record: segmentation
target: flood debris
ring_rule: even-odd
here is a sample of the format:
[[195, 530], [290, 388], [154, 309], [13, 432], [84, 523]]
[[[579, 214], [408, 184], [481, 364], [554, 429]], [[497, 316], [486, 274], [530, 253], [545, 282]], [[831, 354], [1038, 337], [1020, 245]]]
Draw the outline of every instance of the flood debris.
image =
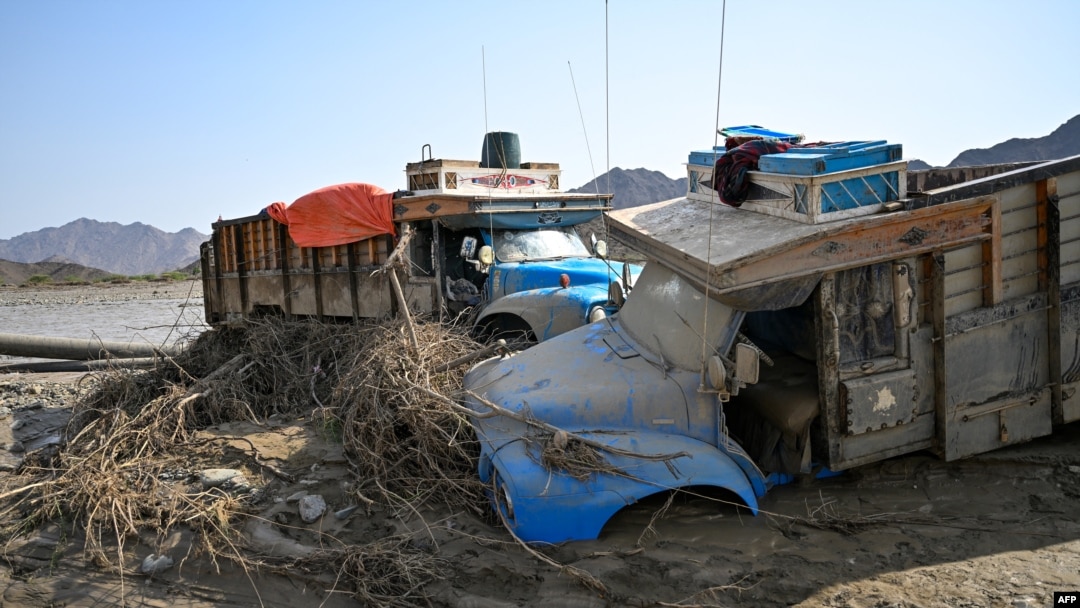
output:
[[[464, 368], [449, 364], [481, 348], [462, 329], [438, 323], [416, 323], [413, 329], [421, 338], [418, 349], [401, 347], [408, 339], [400, 323], [348, 325], [267, 317], [207, 332], [180, 354], [160, 357], [151, 370], [110, 369], [88, 375], [57, 450], [30, 453], [0, 490], [0, 524], [11, 548], [18, 537], [53, 522], [71, 522], [85, 535], [84, 555], [91, 563], [124, 576], [159, 574], [173, 565], [174, 558], [156, 551], [130, 570], [132, 545], [150, 533], [161, 543], [176, 530], [190, 530], [195, 546], [192, 553], [235, 563], [246, 569], [288, 572], [337, 572], [337, 581], [365, 605], [425, 605], [424, 585], [441, 576], [444, 565], [432, 549], [411, 542], [411, 534], [384, 536], [363, 547], [326, 541], [329, 548], [298, 557], [265, 555], [244, 533], [245, 523], [257, 513], [266, 479], [294, 477], [279, 464], [262, 458], [251, 442], [245, 467], [202, 467], [181, 475], [194, 462], [219, 463], [222, 449], [243, 438], [199, 436], [200, 431], [214, 425], [307, 417], [341, 441], [356, 480], [354, 504], [411, 516], [430, 501], [476, 513], [484, 512], [483, 486], [475, 476], [477, 448], [468, 419], [417, 388], [449, 395], [459, 389]], [[316, 522], [332, 507], [317, 493], [294, 497], [304, 523]], [[337, 519], [347, 519], [354, 509], [336, 506]]]

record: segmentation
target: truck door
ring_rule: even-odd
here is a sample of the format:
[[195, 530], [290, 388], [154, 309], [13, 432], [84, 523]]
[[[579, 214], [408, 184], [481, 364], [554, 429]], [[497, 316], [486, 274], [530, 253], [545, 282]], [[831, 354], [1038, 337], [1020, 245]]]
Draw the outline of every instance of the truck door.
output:
[[931, 446], [934, 432], [933, 402], [929, 393], [921, 388], [920, 375], [931, 369], [928, 348], [920, 348], [919, 331], [929, 336], [929, 328], [920, 329], [917, 318], [919, 285], [915, 277], [915, 259], [911, 258], [869, 265], [832, 273], [823, 280], [818, 290], [819, 330], [819, 382], [824, 408], [823, 428], [828, 450], [830, 468], [842, 469]]

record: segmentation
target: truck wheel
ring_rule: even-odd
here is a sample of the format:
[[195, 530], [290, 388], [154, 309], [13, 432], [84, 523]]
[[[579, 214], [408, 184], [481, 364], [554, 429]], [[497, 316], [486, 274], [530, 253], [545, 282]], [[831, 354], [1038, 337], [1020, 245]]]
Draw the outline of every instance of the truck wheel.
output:
[[536, 344], [537, 340], [529, 325], [519, 317], [508, 315], [498, 315], [482, 322], [479, 328], [478, 336], [482, 341], [491, 342], [501, 339], [505, 339], [510, 349], [521, 350]]

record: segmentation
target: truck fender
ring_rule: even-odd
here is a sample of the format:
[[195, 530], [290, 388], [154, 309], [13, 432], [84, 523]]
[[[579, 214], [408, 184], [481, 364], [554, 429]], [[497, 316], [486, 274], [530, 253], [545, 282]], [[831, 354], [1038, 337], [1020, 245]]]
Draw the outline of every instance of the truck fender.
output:
[[581, 433], [585, 437], [642, 454], [687, 454], [668, 461], [649, 460], [603, 452], [605, 460], [626, 474], [593, 473], [584, 481], [563, 472], [548, 470], [539, 463], [537, 443], [512, 438], [493, 449], [488, 443], [482, 451], [479, 474], [492, 487], [492, 498], [513, 532], [525, 542], [556, 543], [597, 538], [605, 524], [621, 509], [654, 494], [693, 486], [721, 488], [730, 491], [756, 516], [758, 507], [757, 498], [765, 492], [763, 480], [750, 480], [745, 471], [728, 454], [712, 445], [681, 435], [644, 431], [621, 431], [617, 434]]
[[608, 302], [607, 286], [581, 285], [567, 288], [553, 287], [518, 292], [497, 298], [484, 307], [476, 321], [476, 327], [483, 327], [485, 323], [499, 315], [508, 315], [522, 319], [528, 326], [538, 341], [545, 340], [585, 324], [589, 313], [594, 306], [602, 306]]

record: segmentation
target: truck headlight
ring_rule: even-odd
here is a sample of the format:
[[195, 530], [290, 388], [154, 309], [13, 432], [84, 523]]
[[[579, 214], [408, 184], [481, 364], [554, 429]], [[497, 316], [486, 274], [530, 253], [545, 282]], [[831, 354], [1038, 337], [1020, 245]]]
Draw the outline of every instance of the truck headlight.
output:
[[605, 309], [601, 306], [595, 306], [590, 312], [588, 316], [588, 322], [593, 323], [601, 320], [607, 318], [607, 313]]

